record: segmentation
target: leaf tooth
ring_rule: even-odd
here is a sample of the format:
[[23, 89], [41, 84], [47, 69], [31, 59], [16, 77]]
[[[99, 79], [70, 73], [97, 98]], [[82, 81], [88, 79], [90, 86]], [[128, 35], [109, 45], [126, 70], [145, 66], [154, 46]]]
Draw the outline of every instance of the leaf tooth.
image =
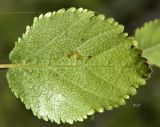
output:
[[42, 19], [43, 18], [43, 14], [42, 14], [37, 18]]
[[26, 109], [29, 110], [30, 109], [30, 105], [26, 104], [25, 105]]
[[112, 110], [114, 108], [111, 106], [107, 106], [106, 109], [108, 110]]
[[73, 122], [77, 122], [78, 121], [77, 118], [73, 118]]
[[[119, 27], [121, 34], [124, 30], [124, 26], [122, 25], [118, 25], [118, 29]], [[128, 36], [128, 34], [123, 34], [126, 36]]]
[[85, 9], [84, 8], [83, 13], [85, 13], [89, 10], [87, 9]]
[[141, 80], [140, 85], [142, 86], [146, 84], [146, 81], [145, 80]]
[[129, 99], [130, 98], [129, 95], [125, 95], [124, 97], [125, 99]]
[[24, 103], [24, 99], [22, 98], [19, 99]]
[[61, 118], [62, 123], [65, 123], [67, 121], [63, 118]]
[[36, 16], [33, 21], [33, 24], [37, 22], [38, 20], [38, 18]]
[[80, 117], [81, 118], [77, 118], [77, 120], [82, 122], [83, 120], [84, 122], [84, 119]]
[[28, 34], [30, 30], [30, 26], [28, 26], [27, 25], [25, 34], [28, 35]]
[[90, 110], [87, 114], [88, 115], [92, 115], [96, 112], [94, 110]]
[[42, 118], [39, 112], [37, 112], [36, 115], [40, 120]]
[[115, 108], [118, 108], [119, 106], [120, 105], [116, 104], [112, 106]]
[[69, 119], [65, 121], [68, 122], [66, 123], [73, 124], [73, 120]]
[[126, 102], [123, 98], [119, 103], [119, 105], [125, 105], [126, 103]]
[[63, 8], [59, 10], [56, 12], [60, 14], [65, 12], [65, 9]]
[[59, 118], [55, 118], [54, 116], [53, 121], [54, 121], [58, 124], [62, 123], [61, 122]]
[[46, 121], [50, 120], [49, 119], [47, 115], [41, 117]]
[[83, 118], [86, 119], [87, 119], [87, 115], [84, 115]]
[[47, 18], [51, 17], [52, 13], [50, 12], [49, 12], [45, 14], [44, 17], [49, 17]]
[[136, 85], [135, 88], [139, 88], [139, 85]]
[[128, 33], [123, 33], [123, 34], [126, 38], [128, 35]]
[[28, 31], [30, 30], [30, 26], [28, 25], [26, 28], [27, 32]]
[[117, 26], [118, 24], [117, 20], [116, 22], [113, 23], [114, 26]]
[[93, 11], [90, 11], [86, 12], [93, 16], [95, 15], [95, 12]]
[[31, 109], [34, 116], [37, 116], [37, 114], [34, 110], [32, 106]]
[[67, 11], [71, 12], [75, 12], [76, 10], [76, 8], [74, 7], [72, 7], [67, 10]]
[[25, 38], [26, 35], [24, 34], [23, 33], [22, 38]]
[[55, 15], [57, 13], [54, 11], [53, 10], [52, 15]]
[[138, 42], [135, 40], [133, 40], [133, 44], [136, 48], [138, 46]]
[[105, 15], [101, 14], [96, 17], [100, 19], [100, 20], [104, 20], [105, 19]]
[[39, 113], [38, 111], [33, 108], [33, 106], [30, 106], [31, 112], [32, 110], [33, 115], [37, 117], [38, 115], [38, 119], [43, 119], [43, 118]]
[[15, 42], [15, 46], [20, 42], [17, 42], [19, 41]]
[[114, 18], [108, 18], [106, 21], [111, 24], [114, 22]]
[[137, 92], [135, 88], [133, 87], [132, 86], [129, 90], [129, 94], [131, 95], [135, 95]]
[[54, 121], [53, 117], [49, 117], [49, 119], [53, 124]]
[[26, 31], [24, 35], [24, 37], [28, 35], [28, 31]]
[[22, 40], [20, 39], [22, 38], [18, 37], [18, 43]]
[[17, 98], [19, 98], [19, 96], [17, 92], [14, 92], [12, 89], [12, 91], [16, 97]]
[[83, 10], [83, 8], [78, 8], [77, 10], [78, 12], [82, 12]]
[[104, 108], [102, 107], [100, 107], [97, 111], [101, 113], [104, 112]]

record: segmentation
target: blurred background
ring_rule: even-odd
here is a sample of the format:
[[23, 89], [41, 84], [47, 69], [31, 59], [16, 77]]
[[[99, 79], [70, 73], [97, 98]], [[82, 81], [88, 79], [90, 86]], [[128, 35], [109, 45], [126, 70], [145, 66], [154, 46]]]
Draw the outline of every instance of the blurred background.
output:
[[[25, 31], [26, 25], [31, 25], [34, 17], [39, 15], [41, 13], [45, 13], [51, 11], [57, 10], [61, 8], [77, 7], [81, 7], [96, 11], [98, 13], [102, 13], [110, 17], [114, 18], [121, 24], [125, 25], [125, 31], [129, 33], [129, 35], [133, 35], [136, 27], [140, 27], [144, 22], [152, 20], [156, 18], [160, 18], [160, 0], [0, 0], [0, 63], [9, 63], [8, 57], [9, 53], [12, 49], [17, 38], [22, 35]], [[153, 67], [153, 71], [151, 79], [147, 81], [146, 86], [140, 87], [137, 94], [129, 99], [126, 105], [118, 108], [111, 111], [106, 111], [103, 113], [97, 113], [93, 116], [81, 123], [76, 123], [72, 125], [64, 124], [58, 125], [54, 123], [44, 121], [34, 117], [31, 111], [26, 110], [23, 104], [19, 100], [15, 98], [8, 86], [5, 76], [7, 70], [0, 70], [0, 127], [65, 127], [128, 127], [160, 127], [160, 68]]]

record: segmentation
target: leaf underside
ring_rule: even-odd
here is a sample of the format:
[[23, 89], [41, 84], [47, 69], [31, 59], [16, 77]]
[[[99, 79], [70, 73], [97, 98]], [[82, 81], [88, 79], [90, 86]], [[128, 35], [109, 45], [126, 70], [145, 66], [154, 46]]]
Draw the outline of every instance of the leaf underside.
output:
[[137, 29], [135, 33], [135, 37], [138, 42], [138, 47], [142, 49], [143, 49], [143, 53], [142, 55], [146, 58], [147, 58], [150, 64], [155, 65], [160, 67], [160, 20], [155, 20], [144, 24], [144, 26], [139, 29]]
[[23, 37], [18, 39], [14, 48], [10, 55], [10, 59], [14, 67], [8, 70], [7, 77], [11, 90], [14, 92], [15, 96], [20, 98], [25, 105], [27, 109], [31, 109], [36, 116], [45, 120], [55, 121], [57, 123], [63, 122], [72, 123], [75, 121], [82, 121], [87, 118], [87, 115], [92, 115], [96, 111], [101, 112], [105, 109], [110, 110], [114, 107], [125, 104], [125, 99], [129, 99], [129, 95], [134, 95], [139, 85], [144, 85], [150, 71], [145, 59], [141, 57], [141, 51], [134, 48], [133, 44], [134, 40], [130, 38], [128, 38], [126, 33], [122, 33], [124, 28], [111, 18], [107, 18], [105, 19], [103, 15], [99, 15], [95, 16], [94, 12], [83, 9], [71, 8], [67, 10], [62, 9], [56, 12], [44, 14], [35, 19], [32, 27], [27, 26], [26, 32]]

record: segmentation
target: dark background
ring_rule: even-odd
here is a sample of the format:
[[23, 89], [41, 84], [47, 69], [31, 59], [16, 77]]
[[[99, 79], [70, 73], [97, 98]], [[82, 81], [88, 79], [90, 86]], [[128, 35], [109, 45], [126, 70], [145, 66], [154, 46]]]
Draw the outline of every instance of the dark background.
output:
[[[144, 22], [152, 20], [160, 17], [160, 0], [0, 0], [0, 63], [9, 63], [8, 56], [10, 52], [14, 46], [14, 42], [18, 40], [16, 39], [25, 32], [26, 25], [31, 25], [34, 17], [39, 15], [41, 13], [45, 13], [51, 11], [57, 10], [61, 8], [77, 7], [81, 7], [96, 11], [98, 13], [102, 13], [106, 15], [114, 18], [121, 24], [125, 25], [125, 31], [129, 33], [129, 35], [133, 35], [136, 28], [142, 25]], [[111, 111], [106, 111], [102, 114], [98, 113], [81, 123], [76, 123], [72, 125], [65, 124], [57, 125], [54, 123], [44, 121], [34, 117], [31, 111], [26, 110], [23, 104], [17, 99], [15, 97], [9, 88], [5, 76], [7, 70], [0, 70], [0, 127], [160, 127], [160, 68], [153, 67], [153, 71], [151, 79], [147, 82], [146, 86], [140, 87], [138, 90], [138, 94], [132, 97], [128, 100], [126, 105], [118, 108]]]

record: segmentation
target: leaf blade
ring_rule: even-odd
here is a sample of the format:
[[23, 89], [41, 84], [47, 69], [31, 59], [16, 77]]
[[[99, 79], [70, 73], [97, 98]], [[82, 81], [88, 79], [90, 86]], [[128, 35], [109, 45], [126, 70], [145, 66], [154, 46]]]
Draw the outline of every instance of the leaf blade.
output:
[[133, 39], [127, 37], [127, 36], [123, 31], [123, 26], [119, 25], [110, 18], [104, 21], [104, 16], [100, 15], [95, 17], [93, 12], [80, 9], [73, 9], [73, 8], [66, 11], [62, 10], [50, 15], [50, 13], [46, 14], [48, 16], [40, 16], [31, 28], [28, 27], [27, 31], [22, 38], [18, 42], [10, 55], [10, 59], [13, 64], [24, 65], [21, 67], [15, 67], [8, 70], [7, 77], [10, 87], [16, 96], [16, 97], [20, 97], [21, 101], [26, 105], [27, 109], [31, 109], [33, 111], [34, 115], [44, 119], [54, 121], [58, 123], [63, 122], [73, 123], [73, 121], [81, 121], [87, 117], [87, 115], [91, 115], [96, 111], [103, 112], [104, 108], [109, 110], [120, 105], [124, 105], [126, 96], [135, 94], [136, 92], [135, 87], [145, 83], [145, 79], [148, 77], [149, 69], [145, 59], [140, 56], [141, 52], [133, 48]]

